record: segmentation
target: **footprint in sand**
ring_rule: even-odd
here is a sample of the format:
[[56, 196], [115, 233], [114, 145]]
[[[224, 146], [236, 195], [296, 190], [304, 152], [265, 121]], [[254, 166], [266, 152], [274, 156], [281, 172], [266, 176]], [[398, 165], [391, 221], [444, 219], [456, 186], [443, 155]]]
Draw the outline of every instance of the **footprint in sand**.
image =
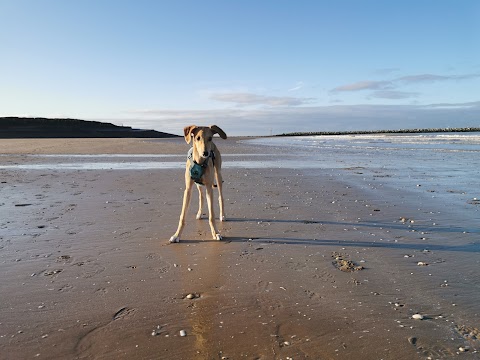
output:
[[96, 295], [97, 294], [104, 295], [108, 293], [108, 289], [104, 288], [99, 288], [95, 290]]
[[45, 270], [43, 273], [44, 276], [53, 276], [58, 274], [64, 270], [62, 269], [56, 269], [52, 270]]
[[150, 253], [146, 255], [146, 259], [149, 260], [158, 260], [163, 258], [159, 255], [155, 253]]
[[259, 281], [255, 287], [258, 293], [256, 296], [256, 301], [258, 305], [262, 310], [268, 314], [272, 312], [272, 311], [276, 311], [282, 309], [284, 305], [275, 294], [273, 294], [274, 290], [273, 283], [265, 281]]
[[297, 262], [291, 261], [290, 261], [285, 264], [287, 268], [291, 269], [292, 270], [298, 271], [302, 271], [303, 269], [307, 267], [308, 266], [304, 263]]
[[413, 337], [408, 340], [416, 349], [418, 353], [422, 356], [426, 357], [428, 359], [437, 359], [450, 358], [456, 356], [456, 351], [452, 349], [447, 348], [437, 344], [433, 344], [426, 342], [422, 341], [422, 339], [418, 339]]
[[118, 334], [122, 334], [125, 336], [129, 336], [125, 330], [128, 328], [128, 323], [124, 323], [135, 316], [137, 309], [125, 306], [116, 311], [112, 316], [111, 320], [105, 324], [92, 329], [79, 339], [75, 347], [75, 350], [79, 358], [102, 358], [107, 354], [111, 355], [111, 352], [115, 345], [112, 342], [112, 332]]
[[116, 320], [123, 319], [133, 316], [136, 312], [137, 310], [134, 308], [126, 307], [122, 307], [112, 316], [112, 320]]
[[321, 270], [317, 270], [312, 276], [313, 278], [318, 279], [324, 282], [333, 283], [337, 282], [336, 281], [335, 276], [334, 276], [330, 273], [327, 271]]
[[272, 287], [272, 282], [264, 281], [260, 281], [255, 285], [255, 289], [258, 291], [263, 292], [267, 292], [271, 291]]
[[150, 254], [146, 255], [146, 259], [155, 261], [153, 265], [149, 267], [150, 270], [158, 273], [162, 273], [162, 274], [167, 272], [171, 269], [171, 265], [169, 262], [165, 261], [161, 255], [154, 253], [148, 253]]
[[307, 336], [306, 330], [303, 326], [290, 323], [282, 323], [276, 325], [275, 331], [274, 338], [280, 351], [285, 350], [289, 352], [293, 352], [296, 354], [295, 358], [308, 358], [306, 353], [300, 348], [302, 344], [301, 340]]
[[155, 267], [151, 268], [154, 272], [161, 273], [161, 274], [166, 273], [167, 273], [170, 268], [169, 266], [163, 266], [159, 267]]
[[72, 285], [66, 284], [62, 286], [57, 290], [60, 292], [68, 292], [74, 289], [74, 287]]
[[97, 275], [101, 273], [105, 270], [105, 267], [91, 261], [87, 260], [88, 261], [79, 261], [73, 264], [77, 266], [82, 267], [82, 277], [85, 278], [90, 278]]
[[57, 257], [56, 261], [58, 262], [69, 263], [73, 261], [72, 257], [69, 255], [61, 255]]
[[322, 297], [313, 291], [306, 289], [305, 291], [304, 289], [304, 293], [310, 298], [308, 299], [317, 300], [318, 300], [322, 298]]
[[68, 212], [74, 210], [77, 206], [77, 204], [68, 204], [64, 209], [65, 212]]
[[101, 273], [105, 270], [105, 267], [97, 264], [93, 264], [89, 266], [88, 269], [84, 269], [82, 276], [85, 278], [91, 278]]

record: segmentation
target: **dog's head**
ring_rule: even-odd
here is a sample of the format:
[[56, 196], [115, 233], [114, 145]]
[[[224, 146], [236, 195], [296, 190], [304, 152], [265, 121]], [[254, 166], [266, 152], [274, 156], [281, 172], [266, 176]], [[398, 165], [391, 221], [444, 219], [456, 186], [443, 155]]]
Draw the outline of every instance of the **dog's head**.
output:
[[191, 125], [184, 128], [184, 134], [185, 140], [189, 145], [193, 140], [193, 145], [197, 150], [200, 156], [204, 157], [204, 158], [208, 157], [213, 148], [212, 143], [213, 137], [216, 133], [223, 139], [227, 139], [227, 136], [223, 130], [217, 126], [213, 125], [206, 127]]

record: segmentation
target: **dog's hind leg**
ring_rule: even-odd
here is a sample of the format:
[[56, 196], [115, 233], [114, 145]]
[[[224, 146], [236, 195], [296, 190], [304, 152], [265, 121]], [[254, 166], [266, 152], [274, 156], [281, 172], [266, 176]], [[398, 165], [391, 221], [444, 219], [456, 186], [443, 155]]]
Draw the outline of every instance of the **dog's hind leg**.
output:
[[221, 173], [218, 169], [215, 169], [216, 182], [217, 182], [218, 195], [219, 207], [220, 211], [219, 220], [223, 222], [224, 221], [226, 220], [225, 215], [224, 209], [223, 188], [223, 181]]
[[186, 181], [186, 187], [184, 193], [182, 208], [177, 230], [175, 234], [170, 238], [169, 242], [172, 243], [179, 242], [181, 234], [185, 225], [185, 218], [190, 202], [192, 190], [193, 182], [191, 181]]
[[209, 214], [209, 223], [213, 239], [216, 240], [222, 240], [222, 237], [216, 227], [213, 202], [213, 189], [210, 185], [206, 187], [206, 192], [207, 202]]
[[197, 220], [201, 219], [202, 215], [203, 205], [203, 192], [201, 186], [197, 184], [197, 186], [199, 197], [199, 208], [196, 217]]

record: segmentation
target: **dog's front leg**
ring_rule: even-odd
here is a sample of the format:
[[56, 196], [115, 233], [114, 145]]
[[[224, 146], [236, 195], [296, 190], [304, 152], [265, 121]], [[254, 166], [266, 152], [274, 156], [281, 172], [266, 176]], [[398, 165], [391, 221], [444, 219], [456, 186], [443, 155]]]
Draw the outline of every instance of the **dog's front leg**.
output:
[[197, 185], [197, 187], [199, 195], [199, 208], [196, 217], [197, 220], [201, 219], [202, 215], [203, 205], [203, 193], [200, 185]]
[[182, 209], [176, 233], [170, 238], [169, 242], [172, 243], [179, 242], [181, 234], [185, 225], [185, 218], [190, 202], [193, 183], [190, 179], [186, 180], [186, 187], [184, 193]]
[[218, 229], [216, 228], [214, 211], [213, 200], [213, 190], [212, 186], [206, 186], [207, 200], [208, 209], [209, 213], [209, 223], [211, 230], [212, 236], [214, 240], [222, 240], [222, 237], [219, 233]]

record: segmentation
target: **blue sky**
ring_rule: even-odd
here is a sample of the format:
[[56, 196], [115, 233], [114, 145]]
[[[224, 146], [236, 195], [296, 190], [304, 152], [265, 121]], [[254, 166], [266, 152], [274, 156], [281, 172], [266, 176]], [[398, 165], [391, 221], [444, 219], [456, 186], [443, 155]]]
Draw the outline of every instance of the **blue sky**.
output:
[[181, 134], [184, 126], [191, 124], [217, 124], [231, 135], [263, 135], [297, 131], [388, 129], [432, 127], [480, 126], [480, 0], [355, 1], [303, 1], [267, 0], [209, 1], [85, 0], [79, 1], [49, 0], [0, 0], [0, 116], [67, 117], [102, 121]]

